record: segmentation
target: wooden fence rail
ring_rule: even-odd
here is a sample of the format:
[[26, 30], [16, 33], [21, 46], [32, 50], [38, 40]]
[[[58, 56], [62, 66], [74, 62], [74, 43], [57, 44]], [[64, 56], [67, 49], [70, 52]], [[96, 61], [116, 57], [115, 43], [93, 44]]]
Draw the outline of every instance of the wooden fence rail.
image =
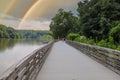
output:
[[0, 76], [0, 80], [35, 80], [35, 79], [39, 72], [41, 68], [49, 53], [49, 51], [52, 46], [54, 42], [55, 41], [48, 43], [47, 45], [35, 51], [31, 54], [26, 57], [17, 64], [13, 66], [9, 69], [4, 74]]

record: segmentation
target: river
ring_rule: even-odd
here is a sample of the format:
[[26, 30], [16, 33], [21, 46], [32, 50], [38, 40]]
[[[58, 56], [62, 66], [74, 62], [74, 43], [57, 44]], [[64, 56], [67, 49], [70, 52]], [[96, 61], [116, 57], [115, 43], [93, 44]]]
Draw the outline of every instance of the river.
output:
[[16, 40], [4, 39], [0, 39], [0, 74], [2, 74], [4, 72], [13, 65], [20, 61], [20, 60], [31, 53], [35, 50], [43, 46], [44, 44], [41, 42], [37, 40]]

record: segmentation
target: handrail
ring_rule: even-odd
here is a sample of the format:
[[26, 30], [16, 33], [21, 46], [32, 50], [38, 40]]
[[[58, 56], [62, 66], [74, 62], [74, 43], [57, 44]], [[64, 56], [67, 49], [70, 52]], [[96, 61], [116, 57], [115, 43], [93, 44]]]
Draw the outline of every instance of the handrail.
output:
[[49, 53], [49, 51], [52, 46], [54, 42], [53, 40], [52, 42], [48, 43], [48, 44], [41, 48], [36, 50], [31, 54], [22, 59], [19, 63], [13, 66], [5, 72], [5, 73], [0, 76], [0, 80], [35, 80], [35, 79], [39, 72], [41, 68]]
[[84, 53], [94, 59], [99, 62], [113, 71], [120, 75], [120, 51], [115, 50], [107, 48], [96, 46], [91, 45], [83, 43], [78, 42], [70, 41], [67, 40], [66, 42], [70, 45], [81, 51], [83, 53]]

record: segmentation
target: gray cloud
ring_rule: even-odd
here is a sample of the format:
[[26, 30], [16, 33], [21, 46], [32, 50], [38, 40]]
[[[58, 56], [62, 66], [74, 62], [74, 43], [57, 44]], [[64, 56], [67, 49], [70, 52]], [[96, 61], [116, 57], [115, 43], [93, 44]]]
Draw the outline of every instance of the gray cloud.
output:
[[74, 13], [77, 13], [76, 10], [78, 6], [77, 7], [77, 3], [81, 0], [45, 0], [40, 4], [39, 5], [34, 11], [32, 15], [31, 13], [31, 16], [28, 17], [33, 17], [39, 19], [45, 19], [43, 18], [47, 19], [51, 19], [54, 15], [55, 17], [55, 15], [60, 8], [62, 8], [67, 11], [71, 11], [70, 10]]
[[[28, 19], [32, 19], [32, 21], [25, 21], [24, 24], [22, 24], [20, 29], [32, 29], [39, 30], [37, 29], [44, 30], [49, 30], [50, 19], [55, 16], [56, 12], [57, 14], [58, 9], [62, 8], [67, 11], [71, 11], [70, 10], [74, 13], [76, 13], [77, 5], [77, 3], [81, 0], [43, 0], [33, 11], [30, 15], [29, 17], [28, 15]], [[17, 17], [15, 18], [17, 19], [22, 18], [22, 17], [33, 3], [36, 1], [34, 0], [17, 0], [17, 2], [16, 3], [8, 14], [9, 15], [14, 16], [12, 17], [9, 16], [9, 18]], [[4, 20], [0, 20], [1, 23], [2, 21], [2, 24], [6, 24], [5, 25], [13, 27], [17, 29], [18, 26], [20, 22], [20, 20], [6, 20], [7, 18]], [[9, 3], [9, 0], [1, 0], [0, 2], [1, 6], [0, 4], [0, 12], [1, 14], [3, 10], [3, 6], [5, 6], [1, 4], [7, 4]], [[40, 21], [35, 21], [38, 20]]]

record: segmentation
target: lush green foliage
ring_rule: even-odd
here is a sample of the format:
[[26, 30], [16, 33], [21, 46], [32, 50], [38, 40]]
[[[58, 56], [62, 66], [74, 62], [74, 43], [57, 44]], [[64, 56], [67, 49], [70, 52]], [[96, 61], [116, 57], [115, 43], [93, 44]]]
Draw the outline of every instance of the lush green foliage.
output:
[[110, 34], [113, 38], [115, 43], [118, 44], [120, 44], [120, 25], [119, 23], [116, 27], [112, 28]]
[[78, 17], [76, 17], [70, 12], [66, 12], [62, 9], [60, 9], [58, 13], [52, 20], [50, 27], [50, 29], [53, 33], [54, 38], [58, 38], [58, 37], [62, 38], [65, 37], [71, 40], [72, 40], [76, 41], [90, 44], [99, 46], [106, 47], [114, 49], [120, 50], [120, 0], [83, 0], [85, 1], [80, 1], [78, 4], [78, 8], [77, 10], [79, 14]]
[[22, 38], [25, 39], [33, 39], [40, 40], [44, 42], [47, 42], [53, 40], [53, 36], [52, 38], [51, 33], [50, 31], [46, 31], [34, 30], [18, 30], [18, 32], [22, 34]]
[[47, 35], [49, 35], [49, 32], [47, 31], [34, 30], [18, 30], [19, 33], [23, 35], [21, 36], [25, 39], [38, 39], [42, 36]]
[[75, 33], [71, 33], [67, 35], [67, 39], [74, 40], [79, 37], [80, 37], [80, 35]]
[[10, 27], [8, 27], [4, 25], [0, 25], [0, 38], [13, 39], [38, 39], [42, 41], [48, 41], [52, 40], [52, 36], [51, 38], [50, 33], [49, 31], [45, 31], [35, 30], [36, 31], [32, 30], [16, 30]]
[[[109, 39], [109, 41], [105, 40], [101, 39], [103, 40], [97, 41], [96, 42], [92, 39], [83, 37], [84, 36], [82, 36], [75, 38], [74, 42], [75, 41], [85, 43], [93, 45], [98, 46], [109, 48], [120, 50], [120, 46], [116, 46], [113, 42], [112, 40], [112, 43]], [[70, 40], [71, 40], [71, 39], [70, 38]]]
[[22, 37], [21, 34], [14, 29], [10, 27], [8, 27], [4, 25], [0, 24], [0, 38], [5, 38], [18, 39]]
[[67, 36], [70, 32], [79, 32], [79, 24], [78, 26], [79, 22], [78, 24], [78, 18], [74, 16], [73, 15], [71, 12], [66, 12], [62, 9], [59, 9], [58, 14], [56, 14], [56, 15], [52, 20], [52, 21], [50, 25], [50, 29], [53, 33], [53, 37], [56, 38], [63, 38]]
[[40, 40], [43, 42], [48, 42], [53, 40], [53, 37], [49, 35], [44, 35], [40, 37]]
[[79, 37], [78, 37], [73, 41], [81, 42], [85, 43], [87, 39], [85, 38], [87, 37], [81, 36]]
[[80, 25], [82, 28], [83, 36], [84, 34], [87, 38], [91, 38], [95, 40], [108, 39], [110, 30], [112, 30], [110, 29], [116, 25], [115, 22], [120, 20], [120, 5], [119, 1], [115, 0], [92, 0], [88, 1], [86, 0], [85, 2], [81, 2], [78, 4], [79, 6], [78, 10], [80, 18], [80, 21], [81, 25]]

